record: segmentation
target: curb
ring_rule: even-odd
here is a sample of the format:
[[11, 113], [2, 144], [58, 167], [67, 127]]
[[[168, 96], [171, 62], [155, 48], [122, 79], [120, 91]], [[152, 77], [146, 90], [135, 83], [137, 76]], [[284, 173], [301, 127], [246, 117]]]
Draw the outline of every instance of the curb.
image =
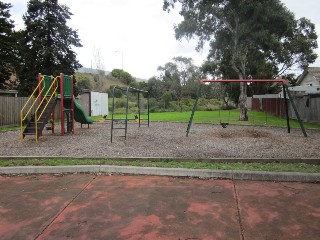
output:
[[76, 166], [32, 166], [10, 167], [0, 167], [0, 175], [9, 175], [32, 174], [57, 174], [84, 173], [107, 174], [121, 174], [144, 175], [156, 175], [160, 176], [183, 177], [207, 178], [220, 179], [248, 180], [261, 181], [273, 181], [294, 182], [315, 183], [320, 182], [320, 173], [314, 173], [280, 172], [254, 171], [221, 170], [194, 169], [172, 168], [142, 167], [128, 166], [98, 165], [78, 165]]

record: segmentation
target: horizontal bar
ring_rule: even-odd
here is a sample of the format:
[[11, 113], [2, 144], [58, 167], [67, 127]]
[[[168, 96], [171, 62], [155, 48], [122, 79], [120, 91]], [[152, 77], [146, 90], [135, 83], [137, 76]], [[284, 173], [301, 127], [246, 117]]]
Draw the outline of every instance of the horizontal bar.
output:
[[150, 93], [147, 91], [138, 89], [131, 87], [124, 87], [114, 86], [115, 89], [120, 89], [118, 90], [126, 91], [128, 90], [130, 92], [137, 92]]
[[213, 82], [249, 82], [247, 83], [256, 82], [264, 82], [277, 83], [281, 83], [282, 85], [286, 85], [286, 80], [284, 79], [276, 79], [278, 80], [270, 79], [247, 79], [243, 80], [237, 79], [229, 79], [221, 80], [223, 79], [216, 80], [212, 80], [202, 79], [204, 80], [200, 80], [200, 84], [208, 83]]
[[135, 118], [131, 118], [125, 119], [127, 118], [122, 119], [118, 118], [120, 119], [115, 119], [114, 117], [113, 121], [119, 121], [132, 120], [136, 120]]

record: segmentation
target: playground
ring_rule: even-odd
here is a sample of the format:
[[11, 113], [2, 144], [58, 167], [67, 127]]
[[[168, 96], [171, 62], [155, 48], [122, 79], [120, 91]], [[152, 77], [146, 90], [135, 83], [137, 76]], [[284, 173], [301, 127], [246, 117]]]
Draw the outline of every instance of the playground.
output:
[[19, 138], [19, 130], [0, 132], [0, 156], [60, 156], [83, 157], [126, 158], [142, 158], [146, 157], [165, 158], [207, 159], [216, 158], [256, 158], [287, 159], [316, 158], [320, 157], [319, 147], [320, 131], [307, 129], [308, 137], [304, 137], [300, 129], [291, 129], [291, 133], [287, 133], [286, 128], [244, 126], [230, 125], [224, 129], [220, 125], [204, 124], [193, 124], [188, 137], [186, 135], [187, 123], [151, 122], [149, 128], [145, 125], [138, 126], [137, 122], [131, 120], [128, 124], [128, 130], [126, 142], [122, 137], [114, 136], [113, 142], [110, 141], [110, 121], [104, 122], [94, 122], [88, 129], [86, 125], [81, 128], [80, 123], [75, 123], [75, 129], [74, 134], [67, 134], [61, 137], [58, 124], [56, 134], [45, 130], [37, 144], [34, 137], [28, 135], [22, 142]]
[[[52, 175], [36, 175], [0, 176], [0, 185], [3, 193], [0, 198], [1, 205], [0, 234], [3, 239], [186, 239], [314, 239], [319, 235], [319, 207], [318, 200], [319, 184], [264, 181], [225, 180], [113, 174], [58, 174]], [[95, 122], [90, 122], [84, 117], [77, 120], [77, 115], [84, 116], [83, 111], [73, 99], [72, 92], [68, 97], [61, 87], [59, 95], [48, 90], [46, 99], [55, 98], [55, 103], [60, 100], [61, 115], [72, 120], [63, 120], [52, 129], [48, 130], [41, 124], [52, 117], [49, 110], [46, 114], [42, 109], [40, 104], [34, 118], [24, 131], [17, 130], [0, 132], [0, 156], [33, 156], [95, 158], [156, 158], [204, 160], [213, 159], [253, 159], [253, 161], [285, 160], [289, 162], [302, 159], [306, 161], [320, 158], [319, 145], [320, 131], [307, 129], [308, 138], [301, 129], [291, 129], [289, 134], [287, 128], [279, 127], [229, 125], [224, 127], [220, 124], [204, 124], [192, 123], [191, 117], [189, 123], [163, 122], [154, 122], [147, 120], [140, 121], [140, 110], [136, 119], [115, 119], [113, 115], [111, 119]]]
[[[92, 119], [86, 115], [81, 106], [74, 98], [73, 77], [62, 74], [56, 77], [38, 74], [38, 85], [21, 111], [20, 140], [18, 131], [0, 132], [0, 155], [5, 156], [40, 156], [124, 158], [167, 158], [202, 159], [224, 158], [237, 159], [241, 158], [256, 159], [287, 159], [320, 158], [320, 153], [318, 147], [319, 131], [309, 129], [307, 134], [300, 119], [287, 86], [285, 80], [242, 80], [242, 82], [263, 82], [282, 83], [287, 121], [287, 129], [279, 127], [229, 125], [229, 122], [224, 122], [219, 125], [207, 124], [198, 124], [192, 123], [202, 86], [208, 82], [235, 82], [240, 80], [201, 80], [198, 88], [197, 97], [188, 124], [169, 122], [150, 122], [149, 113], [149, 92], [130, 87], [113, 87], [112, 112], [111, 119], [106, 119], [93, 123]], [[126, 97], [125, 112], [125, 118], [119, 119], [115, 118], [116, 105], [115, 105], [115, 90], [124, 92]], [[294, 106], [295, 114], [299, 121], [301, 129], [290, 129], [289, 122], [286, 93], [288, 93], [290, 103]], [[129, 94], [136, 94], [138, 112], [133, 119], [129, 119]], [[54, 124], [54, 107], [60, 102], [60, 123]], [[145, 95], [145, 106], [143, 111], [142, 95]], [[27, 126], [23, 128], [23, 122], [29, 118]], [[51, 126], [47, 130], [48, 121], [52, 121]]]

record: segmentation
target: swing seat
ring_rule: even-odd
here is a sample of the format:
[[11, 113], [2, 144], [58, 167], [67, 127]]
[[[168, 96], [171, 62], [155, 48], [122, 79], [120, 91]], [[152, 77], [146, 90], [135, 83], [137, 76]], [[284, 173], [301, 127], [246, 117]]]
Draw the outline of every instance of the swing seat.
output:
[[226, 128], [228, 124], [229, 126], [229, 123], [220, 122], [222, 123], [220, 123], [223, 128]]

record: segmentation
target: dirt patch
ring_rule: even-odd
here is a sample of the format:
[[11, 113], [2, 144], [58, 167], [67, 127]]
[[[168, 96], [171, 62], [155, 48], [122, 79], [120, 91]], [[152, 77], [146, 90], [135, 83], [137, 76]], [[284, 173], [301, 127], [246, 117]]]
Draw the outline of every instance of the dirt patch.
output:
[[261, 130], [257, 129], [234, 129], [228, 130], [230, 129], [223, 128], [223, 129], [213, 132], [212, 135], [213, 137], [228, 138], [238, 138], [239, 136], [251, 138], [265, 138], [271, 136], [269, 135], [271, 134], [266, 131]]
[[226, 128], [222, 128], [220, 125], [200, 124], [193, 124], [188, 138], [186, 135], [187, 124], [181, 123], [173, 123], [151, 122], [150, 127], [144, 125], [139, 128], [137, 123], [132, 123], [128, 124], [128, 133], [126, 142], [120, 135], [124, 133], [115, 131], [113, 144], [110, 141], [110, 123], [94, 123], [88, 128], [81, 128], [77, 123], [75, 134], [60, 136], [59, 133], [53, 135], [48, 131], [44, 131], [37, 144], [35, 138], [31, 136], [26, 137], [24, 141], [20, 141], [20, 131], [14, 131], [0, 132], [0, 156], [59, 156], [82, 157], [131, 158], [156, 157], [164, 157], [168, 158], [173, 157], [199, 159], [216, 158], [320, 158], [320, 131], [311, 130], [307, 131], [309, 138], [305, 138], [299, 129], [293, 129], [289, 135], [285, 128], [256, 127], [230, 125]]

